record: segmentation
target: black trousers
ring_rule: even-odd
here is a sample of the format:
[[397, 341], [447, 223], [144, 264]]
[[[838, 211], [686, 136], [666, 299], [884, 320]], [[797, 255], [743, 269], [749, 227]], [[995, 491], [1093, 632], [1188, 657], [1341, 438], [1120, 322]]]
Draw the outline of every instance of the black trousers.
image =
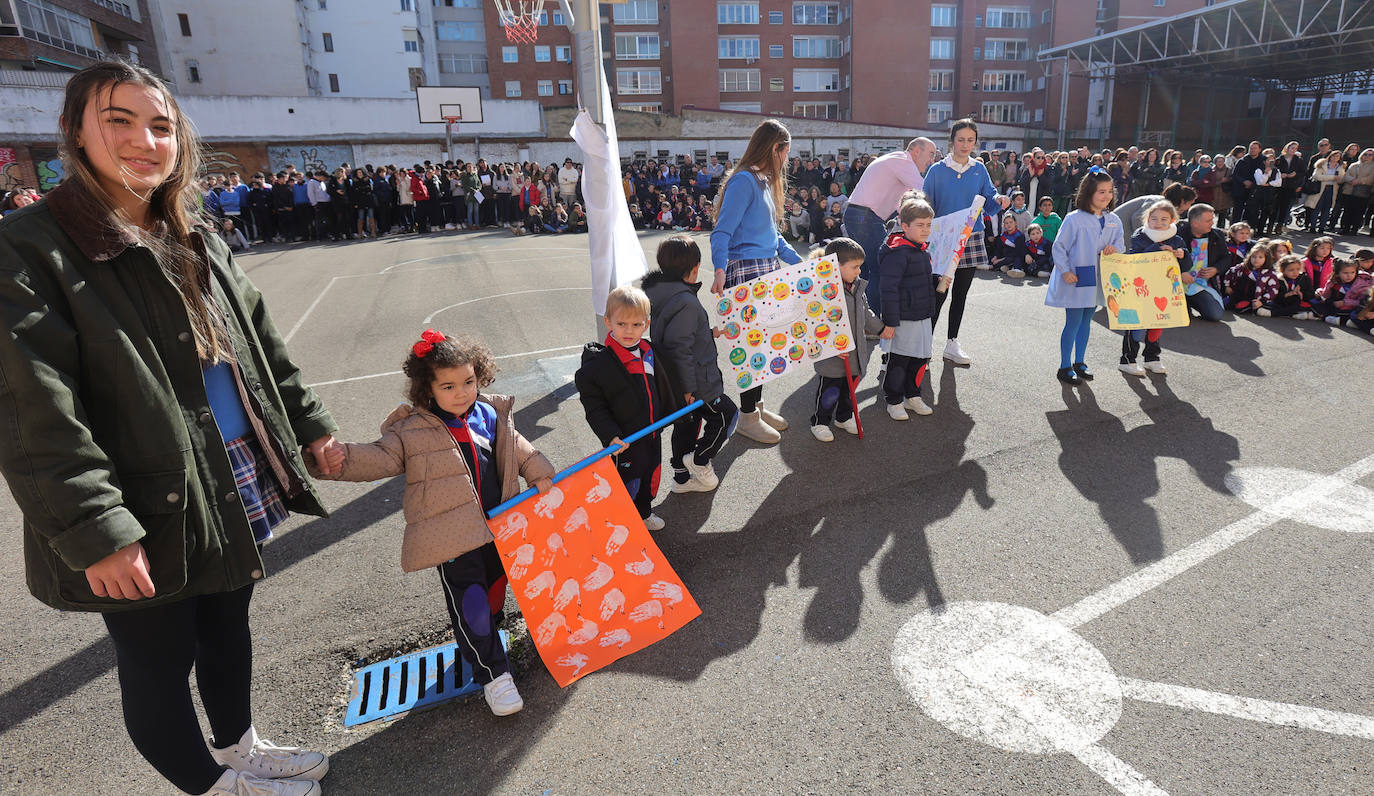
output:
[[673, 424], [670, 463], [674, 470], [674, 478], [680, 483], [685, 483], [689, 477], [684, 461], [686, 455], [692, 455], [696, 464], [704, 465], [717, 455], [737, 424], [739, 410], [727, 396], [721, 395]]
[[659, 486], [662, 449], [662, 440], [659, 432], [634, 442], [625, 452], [615, 456], [617, 470], [641, 517], [646, 519], [652, 512], [652, 502], [656, 496]]
[[741, 391], [740, 398], [739, 411], [749, 415], [754, 412], [762, 397], [762, 385], [761, 385]]
[[1162, 348], [1160, 341], [1162, 329], [1151, 329], [1149, 330], [1128, 330], [1122, 332], [1123, 340], [1120, 364], [1127, 364], [1134, 363], [1139, 355], [1142, 342], [1144, 350], [1144, 361], [1149, 362], [1159, 361]]
[[494, 543], [488, 543], [437, 567], [460, 654], [469, 664], [476, 682], [483, 685], [510, 671], [508, 659], [499, 637], [498, 626], [503, 615], [507, 578]]
[[333, 225], [333, 214], [330, 202], [322, 202], [314, 205], [314, 232], [313, 239], [322, 240], [328, 237], [333, 237], [337, 234]]
[[884, 396], [887, 404], [894, 405], [902, 403], [904, 399], [920, 396], [923, 382], [930, 360], [926, 358], [913, 357], [890, 353], [888, 359], [883, 385]]
[[844, 422], [853, 418], [854, 410], [846, 377], [835, 377], [819, 376], [817, 386], [813, 414], [810, 420], [810, 426], [828, 425], [834, 420]]
[[253, 585], [231, 592], [203, 595], [149, 608], [101, 614], [115, 647], [125, 726], [138, 752], [164, 777], [179, 789], [193, 794], [206, 793], [223, 771], [208, 750], [192, 701], [188, 677], [194, 665], [198, 689], [217, 748], [236, 744], [252, 723], [251, 704], [252, 649], [248, 615]]
[[947, 300], [950, 300], [950, 311], [947, 329], [947, 339], [957, 339], [960, 329], [965, 309], [967, 295], [977, 269], [969, 267], [955, 269], [953, 282], [949, 290], [943, 293], [936, 293], [936, 306], [932, 319], [932, 331], [937, 327], [941, 311]]

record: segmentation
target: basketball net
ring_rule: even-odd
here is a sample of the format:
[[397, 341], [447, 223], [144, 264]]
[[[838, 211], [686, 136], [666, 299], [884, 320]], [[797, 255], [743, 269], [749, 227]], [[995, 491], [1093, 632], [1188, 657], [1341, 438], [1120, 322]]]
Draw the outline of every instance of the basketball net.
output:
[[518, 43], [532, 43], [537, 41], [539, 21], [546, 0], [495, 0], [498, 9], [498, 13], [508, 41]]

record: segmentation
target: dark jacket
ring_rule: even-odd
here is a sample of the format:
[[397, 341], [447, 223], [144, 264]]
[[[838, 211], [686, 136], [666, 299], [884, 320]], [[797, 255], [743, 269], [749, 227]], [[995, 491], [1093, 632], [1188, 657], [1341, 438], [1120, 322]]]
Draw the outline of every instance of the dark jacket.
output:
[[[59, 609], [113, 611], [173, 602], [190, 596], [235, 590], [262, 577], [264, 567], [237, 492], [231, 464], [209, 409], [201, 368], [181, 298], [147, 250], [105, 222], [92, 197], [70, 181], [36, 203], [0, 220], [0, 319], [8, 333], [0, 337], [0, 421], [7, 430], [0, 452], [0, 467], [22, 512], [27, 586], [38, 599]], [[217, 236], [194, 234], [193, 247], [209, 264], [212, 292], [225, 311], [239, 359], [236, 374], [252, 427], [267, 457], [262, 466], [276, 474], [289, 510], [323, 516], [324, 509], [306, 478], [298, 449], [338, 428], [291, 361], [258, 292]], [[82, 570], [135, 541], [141, 542], [149, 559], [156, 597], [133, 602], [94, 597]]]
[[899, 232], [890, 236], [880, 249], [878, 256], [880, 278], [881, 316], [885, 326], [897, 327], [902, 321], [916, 321], [932, 318], [935, 307], [935, 292], [930, 258], [924, 246], [914, 243]]
[[723, 378], [717, 362], [717, 352], [707, 312], [698, 299], [699, 283], [692, 284], [668, 278], [656, 270], [647, 275], [641, 284], [651, 303], [650, 335], [656, 352], [660, 353], [682, 395], [690, 392], [694, 397], [708, 403], [723, 394]]
[[348, 185], [347, 192], [349, 200], [355, 208], [375, 208], [376, 204], [373, 193], [373, 185], [370, 179], [364, 178], [352, 178]]
[[1021, 270], [1025, 264], [1025, 257], [1027, 253], [1026, 238], [1019, 230], [1013, 233], [1004, 233], [994, 238], [995, 252], [994, 257], [999, 260], [1004, 259], [1009, 260], [1012, 267]]
[[[1232, 265], [1232, 260], [1227, 241], [1223, 233], [1214, 228], [1207, 234], [1207, 262], [1200, 264], [1194, 263], [1195, 267], [1210, 267], [1216, 269], [1216, 273], [1207, 283], [1220, 293], [1223, 289], [1222, 278]], [[1189, 252], [1191, 259], [1193, 235], [1190, 222], [1186, 218], [1177, 223], [1178, 236], [1184, 244], [1182, 248]]]
[[604, 447], [614, 438], [628, 436], [682, 407], [681, 395], [673, 384], [657, 350], [653, 350], [654, 374], [631, 374], [614, 351], [602, 343], [587, 343], [584, 347], [580, 367], [575, 375], [575, 381], [588, 423]]
[[277, 184], [273, 183], [271, 191], [272, 201], [272, 207], [274, 211], [291, 210], [294, 206], [294, 193], [292, 184], [288, 183], [282, 184]]
[[[884, 324], [868, 306], [866, 295], [867, 281], [858, 277], [853, 284], [844, 287], [843, 294], [845, 298], [852, 335], [855, 347], [849, 354], [851, 374], [856, 381], [864, 374], [869, 356], [869, 343], [866, 335], [875, 335], [883, 331]], [[839, 378], [845, 375], [844, 361], [837, 356], [817, 361], [813, 366], [817, 374], [824, 377]]]
[[[1160, 243], [1156, 243], [1147, 235], [1142, 227], [1136, 231], [1128, 241], [1128, 254], [1148, 253], [1176, 249], [1181, 249], [1186, 253], [1178, 261], [1180, 273], [1188, 272], [1192, 267], [1191, 253], [1188, 245], [1178, 234]], [[1229, 267], [1229, 262], [1227, 268], [1218, 272], [1224, 277]]]
[[[1277, 307], [1310, 307], [1316, 296], [1311, 279], [1304, 272], [1295, 280], [1288, 280], [1280, 276], [1279, 280], [1280, 286], [1279, 292], [1271, 303]], [[1299, 290], [1301, 295], [1291, 296], [1287, 294], [1295, 289]]]

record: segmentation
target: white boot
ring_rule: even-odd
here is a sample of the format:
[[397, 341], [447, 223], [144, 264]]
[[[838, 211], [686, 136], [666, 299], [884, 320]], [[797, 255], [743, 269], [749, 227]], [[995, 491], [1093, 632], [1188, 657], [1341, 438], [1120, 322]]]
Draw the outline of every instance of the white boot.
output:
[[763, 421], [760, 410], [756, 409], [753, 413], [740, 413], [736, 433], [740, 434], [751, 440], [764, 444], [776, 444], [782, 438], [778, 431]]
[[777, 431], [783, 431], [788, 429], [789, 425], [787, 420], [782, 416], [766, 409], [761, 401], [756, 405], [762, 421]]

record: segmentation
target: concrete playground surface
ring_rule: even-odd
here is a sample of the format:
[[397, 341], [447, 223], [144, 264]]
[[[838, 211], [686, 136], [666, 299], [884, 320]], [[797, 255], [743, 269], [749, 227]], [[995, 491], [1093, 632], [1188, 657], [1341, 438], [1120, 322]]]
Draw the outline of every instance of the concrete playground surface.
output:
[[[1120, 342], [1098, 315], [1088, 355], [1097, 380], [1073, 390], [1053, 380], [1062, 312], [1042, 306], [1044, 283], [983, 274], [975, 281], [960, 343], [976, 358], [970, 368], [933, 363], [926, 394], [935, 414], [899, 424], [886, 417], [872, 377], [859, 388], [866, 438], [816, 442], [806, 428], [815, 389], [803, 373], [765, 387], [766, 404], [792, 421], [780, 444], [765, 448], [735, 437], [717, 462], [722, 484], [714, 494], [661, 495], [659, 544], [702, 608], [702, 616], [668, 639], [561, 690], [531, 654], [516, 676], [527, 705], [515, 718], [494, 719], [479, 698], [346, 729], [342, 719], [355, 665], [452, 639], [436, 574], [400, 572], [401, 481], [322, 485], [331, 518], [292, 518], [264, 554], [270, 576], [254, 593], [255, 721], [262, 736], [331, 753], [327, 793], [930, 793], [935, 794], [1374, 793], [1374, 669], [1369, 663], [1374, 536], [1374, 459], [1368, 429], [1374, 338], [1317, 322], [1244, 318], [1165, 332], [1166, 377], [1130, 378], [1114, 370]], [[585, 236], [522, 237], [492, 231], [256, 250], [239, 261], [262, 290], [296, 361], [341, 425], [340, 439], [369, 441], [404, 393], [399, 363], [424, 327], [481, 335], [500, 358], [494, 391], [517, 396], [516, 425], [561, 467], [596, 449], [571, 382], [581, 344], [594, 334]], [[98, 616], [49, 611], [25, 592], [18, 512], [7, 492], [0, 499], [0, 527], [12, 542], [0, 555], [0, 747], [0, 792], [25, 793], [171, 793], [133, 748], [123, 729], [111, 646]], [[642, 235], [649, 258], [662, 234]]]

